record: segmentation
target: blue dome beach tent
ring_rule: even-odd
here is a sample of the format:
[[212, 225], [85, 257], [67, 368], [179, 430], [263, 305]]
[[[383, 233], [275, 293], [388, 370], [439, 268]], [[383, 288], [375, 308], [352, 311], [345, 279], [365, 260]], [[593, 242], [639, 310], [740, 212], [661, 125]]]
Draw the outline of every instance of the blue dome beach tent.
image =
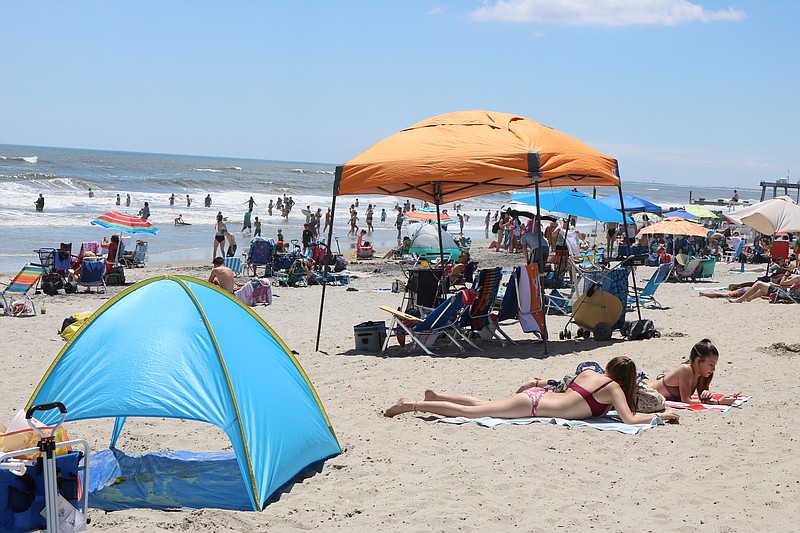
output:
[[440, 254], [447, 255], [454, 259], [458, 259], [460, 249], [452, 236], [446, 230], [442, 229], [437, 232], [437, 224], [420, 223], [411, 238], [411, 244], [409, 252], [422, 256], [432, 256]]
[[[290, 350], [261, 318], [232, 295], [211, 284], [188, 276], [168, 275], [141, 281], [115, 296], [92, 315], [58, 354], [30, 399], [28, 406], [60, 400], [68, 409], [66, 421], [110, 417], [116, 418], [111, 445], [113, 449], [127, 416], [178, 418], [210, 423], [222, 429], [230, 439], [244, 485], [238, 493], [248, 495], [253, 510], [262, 510], [269, 496], [306, 467], [342, 452], [316, 391]], [[54, 421], [42, 416], [44, 423]]]

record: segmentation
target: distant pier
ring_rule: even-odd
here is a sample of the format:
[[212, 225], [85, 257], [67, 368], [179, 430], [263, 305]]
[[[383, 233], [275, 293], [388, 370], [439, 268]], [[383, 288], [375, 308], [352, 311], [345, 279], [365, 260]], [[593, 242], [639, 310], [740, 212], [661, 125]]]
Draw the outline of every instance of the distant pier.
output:
[[782, 189], [785, 195], [790, 196], [789, 191], [791, 189], [797, 191], [795, 201], [800, 204], [800, 180], [796, 183], [789, 183], [787, 178], [782, 178], [774, 182], [761, 181], [760, 184], [762, 189], [761, 196], [761, 201], [764, 201], [767, 189], [772, 187], [773, 194], [773, 198], [777, 196], [778, 189]]

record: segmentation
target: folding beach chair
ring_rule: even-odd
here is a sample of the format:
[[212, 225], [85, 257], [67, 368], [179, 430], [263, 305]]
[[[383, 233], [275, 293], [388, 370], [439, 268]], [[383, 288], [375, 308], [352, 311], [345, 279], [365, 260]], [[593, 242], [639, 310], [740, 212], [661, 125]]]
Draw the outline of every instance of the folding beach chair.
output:
[[224, 264], [233, 271], [236, 276], [242, 275], [242, 263], [240, 257], [224, 257]]
[[745, 242], [742, 238], [739, 242], [735, 250], [728, 252], [723, 255], [723, 260], [728, 263], [734, 262], [738, 262], [739, 258], [745, 247]]
[[148, 248], [148, 244], [147, 241], [137, 241], [132, 254], [128, 255], [123, 252], [120, 256], [120, 263], [129, 268], [140, 267], [146, 267], [146, 256]]
[[800, 283], [790, 288], [788, 288], [772, 285], [776, 287], [776, 291], [770, 296], [769, 303], [800, 303]]
[[538, 273], [538, 265], [531, 264], [524, 267], [516, 267], [510, 278], [497, 315], [497, 332], [508, 341], [516, 344], [500, 327], [505, 321], [517, 319], [524, 333], [534, 333], [539, 339], [543, 339], [544, 309], [541, 299], [541, 290]]
[[678, 281], [683, 282], [689, 279], [695, 282], [701, 271], [702, 267], [700, 258], [695, 257], [688, 260], [685, 266], [681, 266], [677, 263], [671, 271], [671, 276]]
[[[474, 288], [477, 292], [477, 296], [474, 302], [461, 316], [460, 327], [468, 327], [470, 331], [479, 331], [490, 325], [490, 314], [492, 313], [502, 280], [502, 271], [500, 267], [488, 269], [481, 269], [476, 276]], [[489, 329], [493, 336], [502, 342], [501, 333], [508, 341], [512, 340], [493, 322], [493, 327]]]
[[442, 333], [465, 354], [465, 350], [458, 339], [465, 341], [473, 347], [479, 350], [481, 349], [459, 330], [458, 322], [464, 307], [462, 295], [459, 293], [452, 296], [430, 312], [423, 318], [414, 316], [396, 309], [386, 306], [381, 306], [380, 309], [392, 315], [392, 322], [382, 348], [382, 352], [386, 350], [390, 337], [402, 334], [408, 335], [413, 342], [411, 349], [416, 344], [426, 353], [430, 355], [436, 355], [429, 349]]
[[266, 239], [258, 237], [254, 237], [251, 241], [247, 256], [247, 264], [253, 275], [257, 276], [257, 267], [264, 266], [264, 276], [273, 276], [273, 266], [275, 247], [274, 243]]
[[669, 277], [672, 267], [672, 263], [664, 263], [659, 266], [643, 288], [635, 292], [631, 288], [627, 301], [628, 310], [632, 310], [638, 298], [639, 304], [645, 306], [649, 304], [660, 309], [664, 307], [655, 299], [654, 295], [659, 286]]
[[92, 287], [103, 288], [103, 292], [105, 292], [105, 261], [101, 258], [84, 258], [81, 269], [77, 285], [86, 287], [88, 291]]
[[[3, 307], [6, 315], [11, 316], [36, 315], [35, 303], [27, 293], [38, 281], [45, 271], [44, 267], [40, 265], [29, 263], [18, 273], [7, 287], [0, 294], [0, 298], [2, 298]], [[27, 306], [25, 302], [29, 303], [31, 312], [27, 312]], [[21, 299], [25, 301], [20, 306], [17, 299]]]

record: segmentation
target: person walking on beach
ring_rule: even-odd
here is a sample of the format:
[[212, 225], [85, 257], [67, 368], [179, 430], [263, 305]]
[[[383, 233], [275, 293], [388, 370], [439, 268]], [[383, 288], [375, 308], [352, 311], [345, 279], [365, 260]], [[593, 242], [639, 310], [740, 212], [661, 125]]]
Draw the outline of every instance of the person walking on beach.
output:
[[257, 206], [252, 196], [250, 196], [248, 201], [244, 202], [247, 204], [248, 204], [248, 209], [249, 211], [253, 211], [254, 206]]
[[458, 221], [461, 235], [463, 235], [464, 223], [464, 218], [462, 214], [458, 213], [457, 216]]
[[174, 193], [172, 193], [169, 198], [169, 204], [170, 206], [174, 206], [175, 201], [175, 197]]
[[187, 208], [191, 206], [192, 200], [188, 194], [186, 196], [186, 204]]
[[374, 231], [373, 224], [373, 208], [371, 204], [369, 204], [366, 213], [366, 217], [367, 231], [371, 233], [372, 232]]
[[331, 224], [331, 208], [328, 208], [326, 213], [325, 216], [325, 221], [323, 229], [323, 232], [327, 231]]
[[244, 216], [243, 227], [241, 231], [242, 233], [247, 229], [252, 229], [251, 222], [251, 218], [252, 210], [249, 210], [244, 213]]
[[127, 194], [126, 195], [126, 207], [130, 207], [131, 203], [131, 198], [129, 193]]
[[38, 212], [43, 212], [44, 207], [45, 203], [45, 200], [42, 193], [40, 193], [38, 199], [34, 201], [35, 206], [35, 210]]
[[228, 231], [221, 212], [216, 215], [214, 244], [212, 257], [217, 257], [219, 248], [219, 255], [225, 256], [225, 233]]
[[491, 211], [488, 211], [485, 218], [484, 223], [485, 221], [485, 238], [488, 239], [491, 219]]
[[395, 223], [397, 230], [397, 240], [398, 246], [402, 244], [401, 234], [404, 216], [402, 208], [397, 207], [397, 214]]
[[115, 204], [116, 206], [120, 206], [121, 204], [121, 200], [120, 195], [118, 192], [116, 195], [116, 200]]
[[261, 223], [258, 217], [256, 216], [254, 220], [254, 224], [253, 235], [255, 237], [260, 237], [261, 235]]
[[358, 219], [357, 213], [355, 209], [351, 210], [350, 223], [350, 230], [347, 235], [352, 235], [354, 236], [358, 234], [359, 227], [357, 223]]
[[212, 204], [212, 199], [209, 192], [205, 198], [204, 202], [204, 206], [207, 208], [210, 208]]

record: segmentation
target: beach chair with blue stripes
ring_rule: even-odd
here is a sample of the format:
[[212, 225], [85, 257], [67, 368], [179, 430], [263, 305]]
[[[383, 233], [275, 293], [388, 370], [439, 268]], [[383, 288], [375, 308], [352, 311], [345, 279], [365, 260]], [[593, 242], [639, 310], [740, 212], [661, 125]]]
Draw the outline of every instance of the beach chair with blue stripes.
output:
[[645, 306], [649, 304], [660, 309], [664, 307], [655, 299], [654, 295], [660, 285], [669, 277], [672, 267], [672, 263], [663, 263], [654, 272], [652, 276], [644, 287], [634, 292], [632, 288], [629, 290], [629, 294], [627, 302], [628, 310], [632, 310], [638, 299], [639, 304]]
[[[13, 316], [36, 315], [36, 309], [35, 304], [28, 294], [29, 290], [36, 284], [45, 271], [45, 267], [41, 265], [29, 263], [17, 274], [11, 282], [0, 294], [5, 314], [9, 316]], [[24, 300], [23, 305], [17, 305], [20, 299]], [[25, 301], [31, 306], [24, 305]]]
[[236, 276], [242, 275], [242, 263], [240, 257], [224, 257], [224, 264], [233, 271]]

